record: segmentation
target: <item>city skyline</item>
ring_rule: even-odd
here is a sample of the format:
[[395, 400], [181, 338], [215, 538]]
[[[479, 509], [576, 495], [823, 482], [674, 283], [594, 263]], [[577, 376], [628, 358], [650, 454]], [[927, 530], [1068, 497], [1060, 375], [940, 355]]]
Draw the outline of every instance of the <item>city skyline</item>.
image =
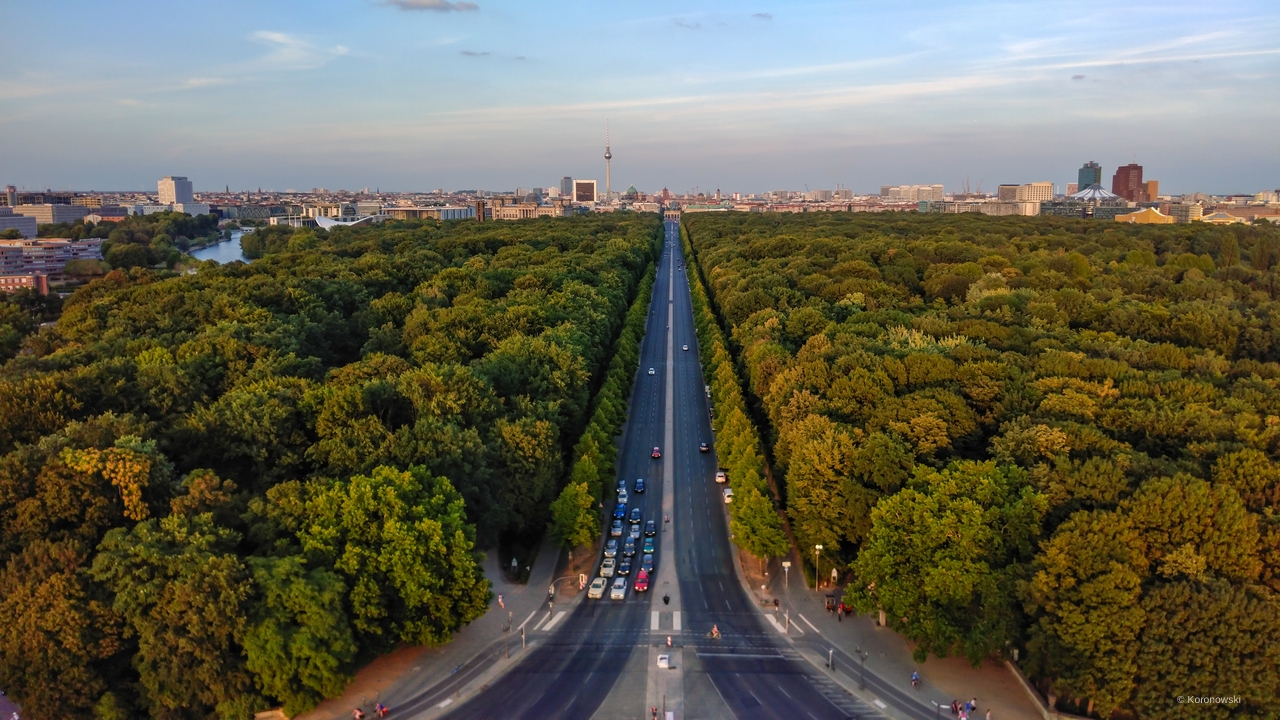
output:
[[4, 180], [25, 188], [146, 189], [160, 176], [177, 173], [194, 178], [197, 192], [231, 188], [380, 187], [385, 190], [550, 186], [560, 176], [601, 177], [600, 133], [609, 119], [619, 187], [733, 192], [844, 186], [868, 194], [885, 184], [943, 183], [952, 192], [967, 179], [991, 192], [999, 184], [1049, 180], [1063, 190], [1085, 160], [1098, 160], [1108, 180], [1117, 167], [1136, 161], [1166, 194], [1255, 192], [1276, 187], [1280, 140], [1263, 129], [1280, 123], [1280, 100], [1272, 90], [1280, 73], [1280, 11], [1261, 2], [1226, 2], [1209, 18], [1196, 3], [1170, 3], [1063, 11], [1059, 3], [880, 6], [873, 4], [648, 5], [640, 9], [570, 4], [554, 11], [502, 2], [471, 3], [334, 1], [263, 7], [229, 3], [217, 13], [131, 0], [107, 16], [69, 12], [69, 2], [28, 4], [6, 11], [19, 24], [40, 28], [59, 18], [62, 43], [50, 44], [38, 33], [17, 37], [0, 51], [16, 72], [0, 83], [0, 154], [7, 159]]

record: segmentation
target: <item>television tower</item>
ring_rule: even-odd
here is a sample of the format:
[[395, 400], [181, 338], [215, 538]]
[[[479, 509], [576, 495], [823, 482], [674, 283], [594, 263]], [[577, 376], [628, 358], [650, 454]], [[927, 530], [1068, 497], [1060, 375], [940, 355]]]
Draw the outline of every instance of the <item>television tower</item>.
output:
[[611, 196], [611, 187], [610, 164], [611, 158], [609, 126], [609, 121], [606, 119], [606, 150], [604, 156], [606, 163], [606, 190], [605, 197], [607, 201]]

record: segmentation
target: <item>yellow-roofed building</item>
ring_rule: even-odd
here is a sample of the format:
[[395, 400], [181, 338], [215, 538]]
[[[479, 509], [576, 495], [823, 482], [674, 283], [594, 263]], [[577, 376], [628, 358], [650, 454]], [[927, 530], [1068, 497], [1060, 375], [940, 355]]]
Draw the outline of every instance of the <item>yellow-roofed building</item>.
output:
[[1176, 221], [1173, 217], [1160, 213], [1156, 208], [1145, 208], [1136, 212], [1118, 215], [1114, 218], [1118, 222], [1124, 222], [1142, 224], [1172, 224]]
[[1239, 223], [1243, 224], [1247, 221], [1243, 218], [1222, 212], [1216, 212], [1211, 214], [1202, 216], [1199, 220], [1202, 222], [1216, 224], [1234, 224]]

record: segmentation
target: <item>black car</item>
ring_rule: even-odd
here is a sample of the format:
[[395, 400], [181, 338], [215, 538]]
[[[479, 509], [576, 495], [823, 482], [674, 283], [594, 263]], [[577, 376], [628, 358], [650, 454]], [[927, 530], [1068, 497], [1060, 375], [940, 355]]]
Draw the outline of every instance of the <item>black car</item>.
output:
[[628, 559], [623, 559], [618, 565], [616, 569], [616, 574], [620, 576], [626, 576], [630, 574], [631, 570], [631, 561]]
[[642, 512], [640, 508], [635, 508], [631, 510], [629, 518], [631, 524], [637, 525], [641, 522], [642, 516]]
[[645, 491], [645, 481], [642, 477], [635, 480], [634, 489], [635, 494], [643, 494]]
[[623, 549], [623, 555], [626, 557], [633, 557], [636, 553], [636, 541], [632, 538], [628, 537], [624, 542]]
[[627, 507], [625, 503], [619, 503], [615, 506], [615, 510], [613, 512], [613, 518], [621, 520], [626, 516]]
[[656, 524], [654, 520], [650, 520], [645, 523], [644, 535], [648, 537], [654, 537], [656, 534]]
[[699, 451], [703, 453], [709, 452], [710, 448], [708, 443], [704, 442], [699, 444]]
[[647, 572], [652, 573], [654, 564], [654, 559], [652, 554], [644, 554], [641, 563], [641, 568]]

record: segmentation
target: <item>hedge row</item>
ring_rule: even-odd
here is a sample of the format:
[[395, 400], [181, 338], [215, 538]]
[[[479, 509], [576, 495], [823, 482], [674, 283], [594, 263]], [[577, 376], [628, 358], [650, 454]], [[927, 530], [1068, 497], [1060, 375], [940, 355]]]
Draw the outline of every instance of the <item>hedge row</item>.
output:
[[734, 497], [730, 506], [730, 528], [734, 540], [742, 549], [759, 558], [779, 557], [788, 553], [789, 544], [766, 482], [764, 473], [765, 461], [759, 436], [750, 418], [745, 400], [723, 332], [712, 311], [706, 290], [698, 273], [687, 231], [681, 226], [681, 236], [686, 256], [691, 260], [685, 264], [691, 290], [694, 318], [702, 364], [714, 409], [712, 423], [716, 435], [718, 456], [727, 473]]

